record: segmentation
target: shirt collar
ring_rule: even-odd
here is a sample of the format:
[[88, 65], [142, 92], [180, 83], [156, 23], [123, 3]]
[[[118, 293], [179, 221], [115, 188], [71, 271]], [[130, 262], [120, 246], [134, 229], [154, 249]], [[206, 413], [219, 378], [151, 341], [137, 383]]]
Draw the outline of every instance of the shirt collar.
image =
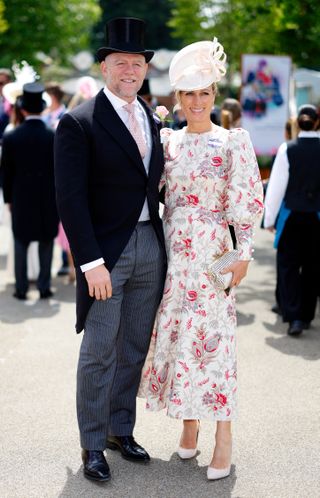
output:
[[[103, 90], [106, 96], [109, 100], [114, 108], [114, 109], [118, 109], [123, 107], [124, 105], [128, 104], [128, 102], [120, 98], [110, 91], [106, 85]], [[136, 105], [137, 105], [138, 101], [136, 97], [135, 99], [132, 103]]]
[[299, 138], [319, 138], [319, 135], [317, 131], [300, 131], [298, 135]]
[[42, 116], [38, 115], [29, 115], [25, 117], [26, 122], [28, 120], [34, 119], [35, 120], [41, 120], [41, 121], [43, 120]]

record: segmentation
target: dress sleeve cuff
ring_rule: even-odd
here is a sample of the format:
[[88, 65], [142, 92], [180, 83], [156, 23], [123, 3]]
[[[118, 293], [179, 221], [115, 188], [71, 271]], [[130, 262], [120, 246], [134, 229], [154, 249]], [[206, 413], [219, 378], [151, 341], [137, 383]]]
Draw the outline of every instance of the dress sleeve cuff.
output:
[[254, 234], [252, 226], [244, 225], [235, 226], [235, 232], [237, 243], [237, 249], [239, 253], [239, 260], [252, 260], [253, 258], [252, 256], [254, 251], [253, 246], [253, 236]]

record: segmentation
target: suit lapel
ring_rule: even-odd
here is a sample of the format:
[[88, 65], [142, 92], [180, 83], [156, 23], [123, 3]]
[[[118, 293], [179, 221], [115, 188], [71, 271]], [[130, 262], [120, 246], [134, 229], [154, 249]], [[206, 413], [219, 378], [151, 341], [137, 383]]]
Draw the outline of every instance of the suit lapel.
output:
[[134, 139], [121, 119], [102, 90], [97, 94], [93, 116], [100, 124], [114, 139], [136, 165], [143, 174], [146, 175], [145, 168]]

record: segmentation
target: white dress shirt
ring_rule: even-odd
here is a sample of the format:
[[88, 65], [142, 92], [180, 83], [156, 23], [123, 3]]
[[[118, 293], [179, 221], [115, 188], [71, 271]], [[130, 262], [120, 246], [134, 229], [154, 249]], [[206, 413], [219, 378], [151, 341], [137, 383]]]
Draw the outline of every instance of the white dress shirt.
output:
[[[280, 145], [272, 169], [266, 193], [265, 202], [264, 228], [274, 227], [276, 219], [286, 192], [289, 179], [289, 163], [287, 155], [287, 143], [285, 142]], [[301, 131], [298, 135], [299, 138], [319, 138], [317, 131]]]
[[[133, 102], [135, 106], [135, 116], [139, 123], [145, 140], [147, 145], [147, 151], [145, 156], [143, 159], [143, 163], [147, 173], [149, 170], [149, 165], [152, 149], [152, 140], [150, 128], [147, 116], [142, 106], [136, 98]], [[124, 124], [129, 128], [129, 113], [123, 108], [128, 102], [118, 97], [114, 94], [105, 86], [103, 91]], [[85, 272], [98, 266], [104, 263], [103, 257], [80, 266], [82, 272]], [[150, 219], [149, 211], [147, 202], [146, 198], [138, 221], [146, 221]]]

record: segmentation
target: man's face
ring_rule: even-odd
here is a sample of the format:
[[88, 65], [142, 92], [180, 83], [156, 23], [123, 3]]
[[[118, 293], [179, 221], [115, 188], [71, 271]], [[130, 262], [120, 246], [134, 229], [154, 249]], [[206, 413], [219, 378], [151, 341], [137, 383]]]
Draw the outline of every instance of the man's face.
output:
[[112, 53], [106, 57], [105, 61], [101, 62], [101, 70], [108, 89], [117, 96], [130, 103], [135, 99], [137, 92], [141, 87], [147, 71], [148, 67], [144, 56], [140, 54], [116, 53]]

